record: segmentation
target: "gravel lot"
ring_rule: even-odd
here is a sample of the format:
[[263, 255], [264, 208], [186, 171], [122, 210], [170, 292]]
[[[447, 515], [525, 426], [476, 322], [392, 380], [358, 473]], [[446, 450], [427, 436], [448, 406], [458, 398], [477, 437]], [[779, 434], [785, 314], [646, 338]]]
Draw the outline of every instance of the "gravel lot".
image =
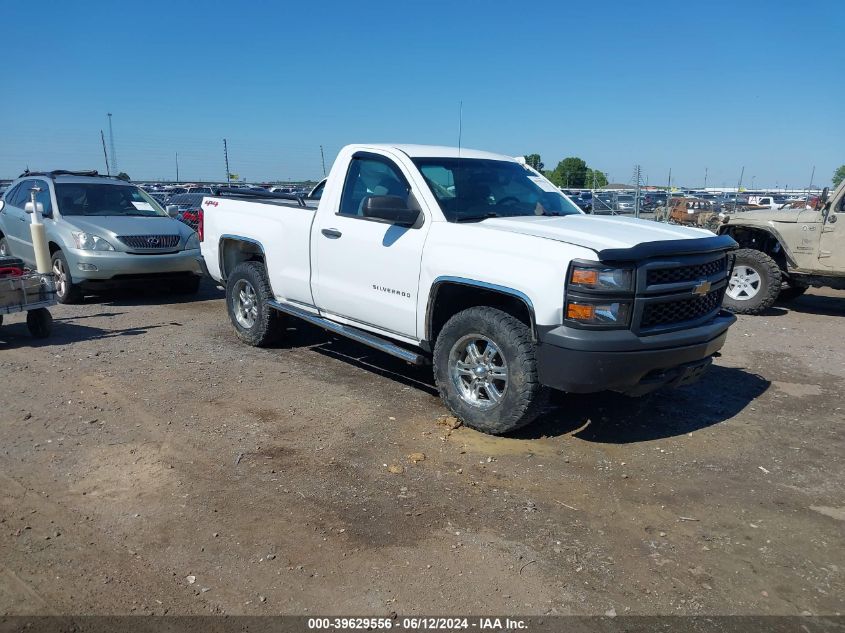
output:
[[54, 337], [44, 342], [31, 340], [20, 315], [7, 316], [0, 332], [0, 614], [105, 613], [490, 614], [834, 614], [845, 611], [845, 408], [845, 292], [816, 291], [763, 317], [740, 317], [717, 364], [699, 384], [633, 401], [616, 395], [560, 396], [542, 420], [513, 437], [495, 438], [451, 426], [431, 384], [430, 373], [303, 325], [292, 323], [288, 343], [276, 349], [252, 349], [237, 342], [226, 315], [222, 293], [209, 283], [195, 300], [126, 293], [90, 298], [84, 306], [56, 306]]

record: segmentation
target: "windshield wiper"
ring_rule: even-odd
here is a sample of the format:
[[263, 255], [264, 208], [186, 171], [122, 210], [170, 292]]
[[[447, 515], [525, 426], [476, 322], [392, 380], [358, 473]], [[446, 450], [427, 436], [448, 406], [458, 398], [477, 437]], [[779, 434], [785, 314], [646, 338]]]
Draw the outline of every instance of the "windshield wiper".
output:
[[481, 215], [473, 216], [469, 216], [457, 217], [454, 222], [463, 222], [480, 221], [485, 219], [501, 217], [505, 217], [498, 213], [494, 212], [488, 212]]

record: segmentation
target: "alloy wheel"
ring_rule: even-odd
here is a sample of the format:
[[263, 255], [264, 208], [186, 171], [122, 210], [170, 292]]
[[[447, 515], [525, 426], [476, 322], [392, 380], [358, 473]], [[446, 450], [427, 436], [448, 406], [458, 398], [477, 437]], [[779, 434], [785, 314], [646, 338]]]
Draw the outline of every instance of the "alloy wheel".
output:
[[257, 294], [251, 283], [245, 279], [240, 279], [235, 285], [233, 295], [233, 306], [236, 320], [241, 327], [248, 330], [254, 326], [258, 316], [258, 301]]
[[751, 299], [757, 295], [761, 288], [762, 284], [762, 279], [760, 274], [752, 267], [745, 265], [735, 265], [726, 293], [730, 298], [739, 301], [746, 301]]
[[452, 380], [461, 398], [472, 406], [487, 410], [499, 403], [504, 396], [508, 386], [508, 367], [502, 352], [492, 340], [480, 334], [472, 334], [463, 337], [457, 341], [450, 351], [449, 368]]

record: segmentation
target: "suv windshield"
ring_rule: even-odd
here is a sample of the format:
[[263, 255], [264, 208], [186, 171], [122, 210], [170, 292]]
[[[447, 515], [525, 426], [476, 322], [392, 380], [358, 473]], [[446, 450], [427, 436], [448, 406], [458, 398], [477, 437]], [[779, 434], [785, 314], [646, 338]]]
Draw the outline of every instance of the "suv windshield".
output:
[[57, 183], [55, 187], [56, 197], [61, 214], [65, 216], [141, 216], [154, 217], [167, 215], [157, 202], [135, 185], [128, 185], [97, 183]]
[[580, 209], [564, 197], [553, 185], [516, 162], [481, 159], [446, 158], [418, 158], [413, 161], [424, 177], [448, 221], [453, 222], [480, 220], [491, 217], [503, 217], [545, 215], [566, 215], [581, 214]]

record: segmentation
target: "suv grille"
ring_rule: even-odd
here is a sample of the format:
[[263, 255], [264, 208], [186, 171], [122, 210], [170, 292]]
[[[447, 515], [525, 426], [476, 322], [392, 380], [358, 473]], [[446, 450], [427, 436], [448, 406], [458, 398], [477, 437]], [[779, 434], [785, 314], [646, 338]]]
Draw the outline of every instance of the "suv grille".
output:
[[170, 249], [175, 248], [178, 244], [180, 239], [179, 235], [134, 235], [130, 236], [118, 236], [117, 239], [130, 248], [139, 249]]
[[724, 291], [724, 286], [704, 296], [659, 303], [655, 302], [646, 304], [644, 308], [641, 323], [643, 329], [664, 325], [674, 324], [697, 319], [715, 311], [720, 308]]
[[672, 268], [666, 268], [649, 270], [647, 276], [647, 286], [684, 282], [696, 280], [709, 277], [726, 270], [727, 258], [723, 257], [720, 259], [701, 264]]

